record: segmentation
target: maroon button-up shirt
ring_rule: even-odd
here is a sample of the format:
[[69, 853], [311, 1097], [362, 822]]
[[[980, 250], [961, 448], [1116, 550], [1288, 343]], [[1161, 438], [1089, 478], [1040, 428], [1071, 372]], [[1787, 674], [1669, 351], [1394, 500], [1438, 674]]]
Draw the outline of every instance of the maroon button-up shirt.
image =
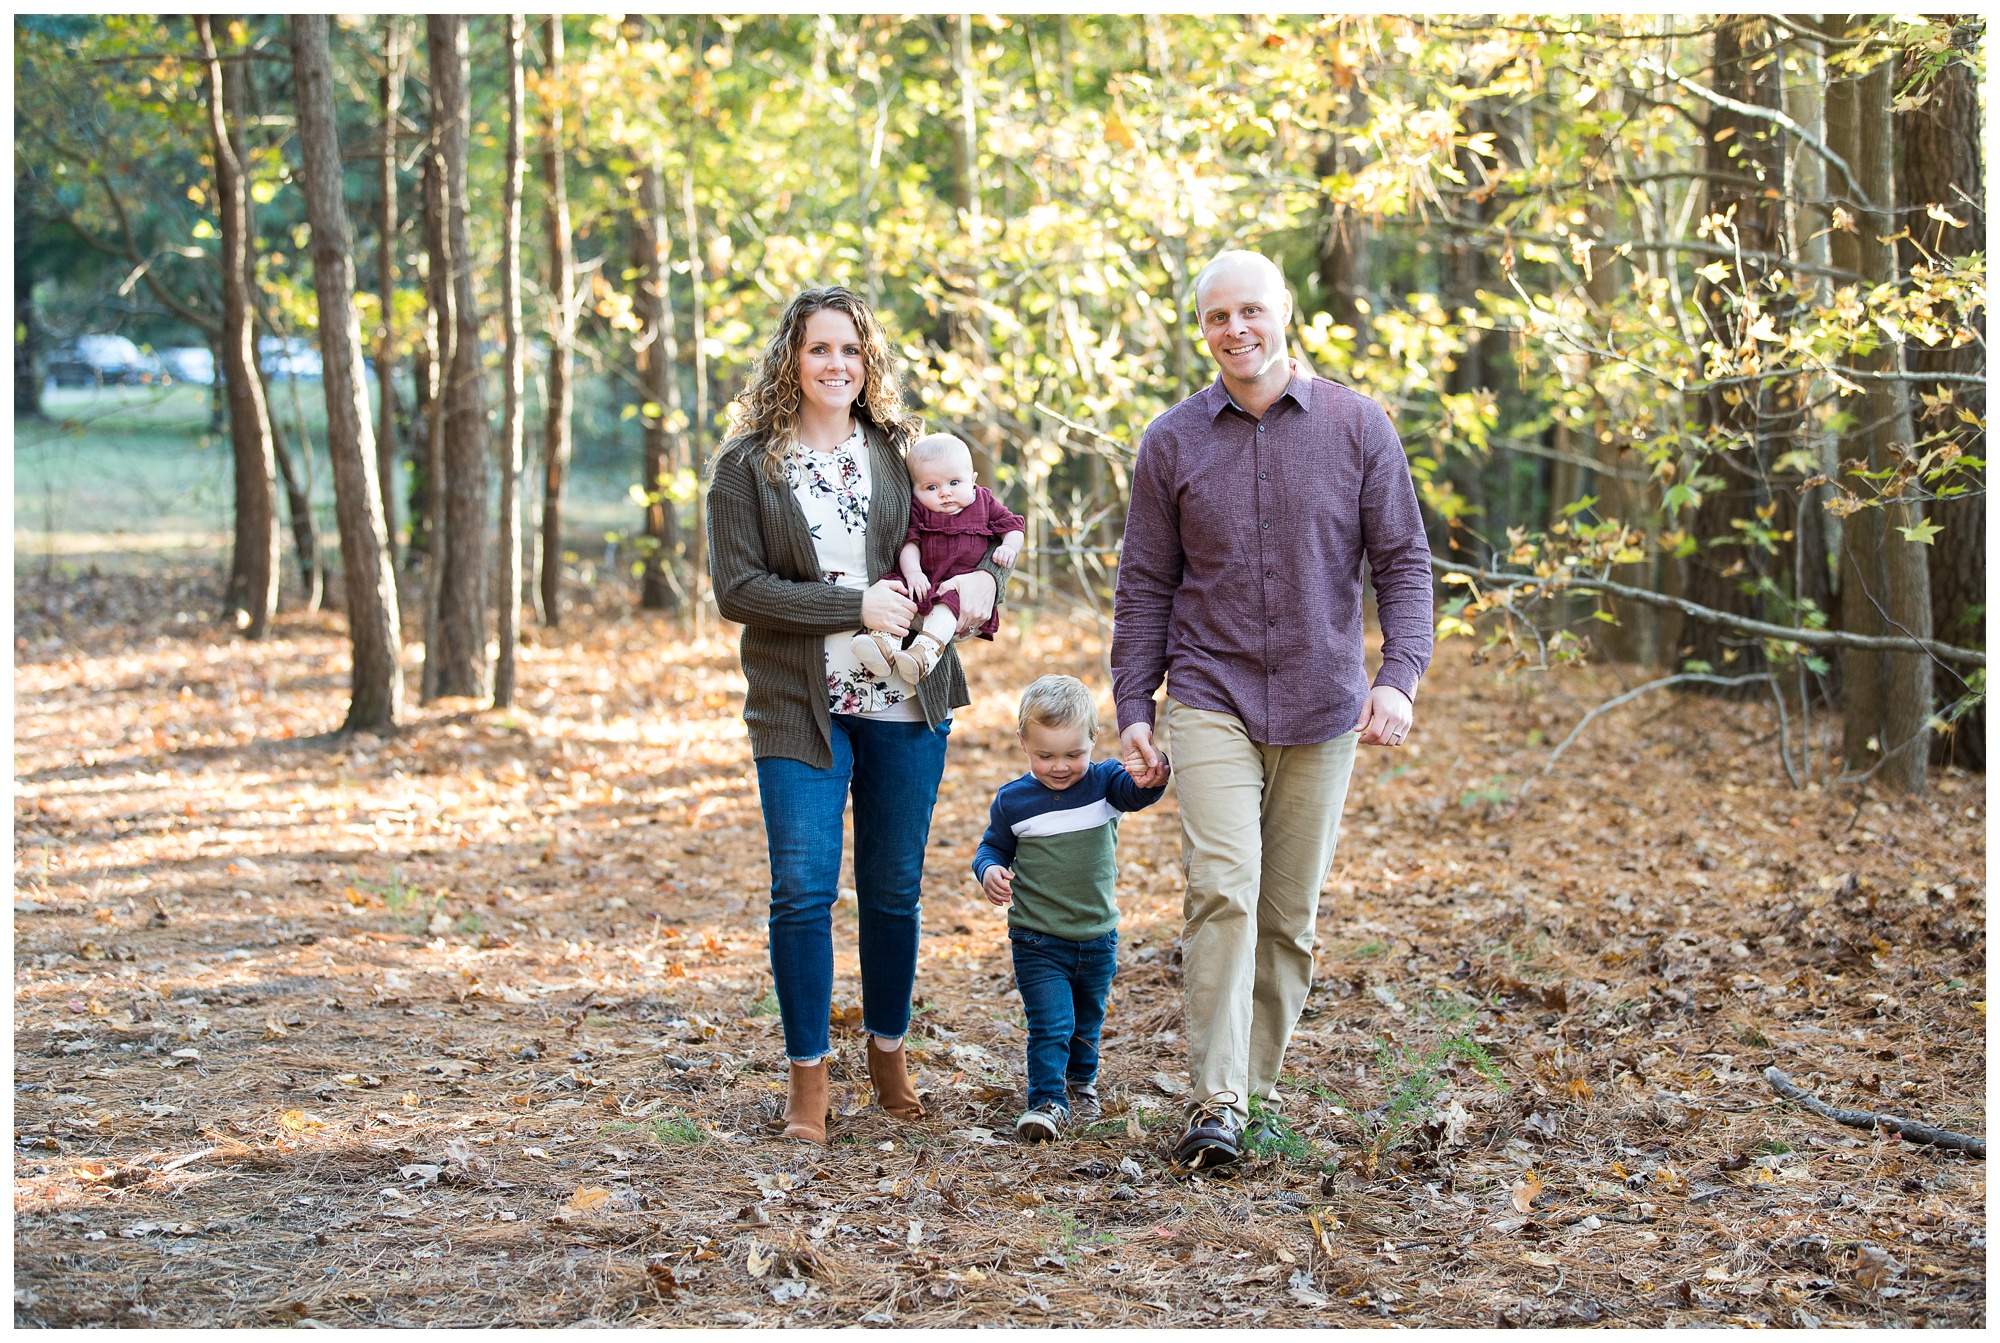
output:
[[1111, 663], [1119, 727], [1155, 720], [1154, 696], [1164, 677], [1169, 694], [1190, 707], [1232, 713], [1260, 745], [1306, 745], [1328, 740], [1354, 728], [1368, 693], [1363, 636], [1362, 556], [1371, 567], [1383, 640], [1377, 684], [1393, 686], [1412, 698], [1431, 657], [1433, 603], [1428, 544], [1405, 453], [1385, 410], [1366, 395], [1295, 370], [1287, 389], [1258, 421], [1235, 404], [1220, 380], [1154, 419], [1140, 445], [1119, 566]]

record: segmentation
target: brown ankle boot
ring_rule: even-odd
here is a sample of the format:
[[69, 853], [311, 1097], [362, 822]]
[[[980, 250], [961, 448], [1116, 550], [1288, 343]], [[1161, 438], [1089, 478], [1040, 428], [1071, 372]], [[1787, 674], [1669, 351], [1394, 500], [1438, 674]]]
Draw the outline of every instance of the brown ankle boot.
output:
[[903, 1044], [891, 1052], [878, 1049], [872, 1034], [865, 1045], [868, 1069], [878, 1103], [882, 1109], [897, 1119], [907, 1121], [924, 1118], [926, 1111], [917, 1097], [907, 1072], [907, 1055]]
[[830, 1070], [829, 1059], [823, 1058], [813, 1066], [790, 1063], [787, 1101], [784, 1112], [784, 1137], [822, 1145], [826, 1144]]

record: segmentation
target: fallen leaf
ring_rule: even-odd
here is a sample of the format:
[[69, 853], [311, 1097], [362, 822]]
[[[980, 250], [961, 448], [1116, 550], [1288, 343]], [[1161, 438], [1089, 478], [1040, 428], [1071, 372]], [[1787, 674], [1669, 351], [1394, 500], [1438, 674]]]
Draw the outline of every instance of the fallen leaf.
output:
[[1188, 1084], [1163, 1072], [1156, 1072], [1147, 1079], [1153, 1086], [1168, 1096], [1177, 1096], [1186, 1092], [1189, 1088]]
[[1857, 1252], [1855, 1275], [1857, 1282], [1868, 1288], [1880, 1288], [1902, 1272], [1902, 1265], [1892, 1258], [1884, 1248], [1871, 1245], [1862, 1245]]
[[1541, 1193], [1543, 1186], [1541, 1178], [1531, 1170], [1523, 1174], [1522, 1178], [1511, 1187], [1512, 1205], [1517, 1212], [1527, 1214], [1531, 1212], [1534, 1199]]
[[599, 1187], [578, 1188], [570, 1198], [567, 1205], [570, 1209], [579, 1211], [591, 1209], [608, 1201], [611, 1197], [611, 1192], [607, 1189]]
[[304, 1132], [325, 1127], [324, 1121], [300, 1109], [292, 1109], [281, 1114], [279, 1121], [282, 1127], [295, 1132]]
[[763, 1278], [769, 1271], [776, 1258], [775, 1253], [764, 1252], [753, 1238], [746, 1254], [746, 1269], [753, 1278]]

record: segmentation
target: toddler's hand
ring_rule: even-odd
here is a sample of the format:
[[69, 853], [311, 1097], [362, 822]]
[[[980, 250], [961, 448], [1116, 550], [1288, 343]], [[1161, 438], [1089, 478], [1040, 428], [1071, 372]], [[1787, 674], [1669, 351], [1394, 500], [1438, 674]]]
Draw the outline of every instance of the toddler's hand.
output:
[[992, 555], [993, 562], [1005, 568], [1011, 568], [1019, 555], [1019, 547], [1007, 544], [1002, 544], [995, 549]]
[[913, 568], [905, 573], [906, 581], [912, 596], [920, 601], [928, 597], [932, 586], [928, 577], [920, 568]]
[[996, 865], [988, 868], [982, 880], [983, 889], [990, 903], [997, 907], [1005, 907], [1011, 903], [1011, 890], [1013, 875], [1009, 869]]

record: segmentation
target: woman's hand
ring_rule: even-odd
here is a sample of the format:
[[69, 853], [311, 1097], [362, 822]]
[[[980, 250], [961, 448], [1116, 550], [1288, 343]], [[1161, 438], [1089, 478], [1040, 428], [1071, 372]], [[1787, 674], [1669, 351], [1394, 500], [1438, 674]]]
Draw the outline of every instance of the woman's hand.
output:
[[901, 638], [908, 635], [910, 624], [916, 613], [916, 605], [907, 594], [901, 579], [885, 576], [863, 592], [861, 613], [863, 625], [868, 629], [879, 631]]
[[1008, 869], [997, 864], [988, 868], [982, 880], [982, 887], [990, 903], [997, 907], [1004, 907], [1011, 903], [1011, 892], [1013, 873]]
[[961, 638], [983, 625], [992, 613], [997, 596], [997, 582], [991, 573], [976, 571], [949, 579], [938, 585], [938, 592], [955, 591], [959, 593], [961, 611], [957, 634]]

